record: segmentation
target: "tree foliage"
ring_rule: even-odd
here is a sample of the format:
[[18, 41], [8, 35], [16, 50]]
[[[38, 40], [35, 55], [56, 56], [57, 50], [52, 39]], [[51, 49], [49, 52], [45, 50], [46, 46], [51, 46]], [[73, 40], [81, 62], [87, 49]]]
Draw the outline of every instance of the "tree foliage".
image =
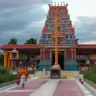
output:
[[37, 44], [37, 39], [33, 38], [31, 38], [27, 40], [26, 41], [24, 44]]
[[17, 38], [14, 38], [10, 39], [11, 40], [7, 43], [10, 44], [17, 44]]
[[84, 78], [85, 78], [95, 83], [96, 83], [96, 77], [95, 79], [96, 75], [96, 65], [94, 65], [91, 69], [90, 67], [90, 71], [89, 69], [86, 73], [85, 71]]
[[4, 62], [3, 58], [4, 58], [3, 54], [0, 54], [0, 66], [3, 66], [3, 62]]

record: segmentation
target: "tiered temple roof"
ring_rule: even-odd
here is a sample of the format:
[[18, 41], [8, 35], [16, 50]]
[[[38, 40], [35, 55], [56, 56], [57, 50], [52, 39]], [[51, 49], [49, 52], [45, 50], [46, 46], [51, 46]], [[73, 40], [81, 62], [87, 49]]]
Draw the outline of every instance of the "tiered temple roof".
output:
[[58, 27], [58, 41], [59, 45], [73, 45], [71, 44], [75, 45], [76, 44], [76, 40], [75, 36], [74, 29], [72, 26], [72, 23], [70, 19], [70, 14], [69, 16], [67, 6], [69, 5], [64, 3], [58, 4], [54, 3], [54, 4], [52, 3], [50, 4], [49, 5], [49, 9], [46, 21], [45, 22], [44, 28], [43, 29], [41, 38], [40, 43], [41, 44], [54, 45], [55, 43], [55, 26], [56, 8], [58, 9], [58, 24], [59, 22]]

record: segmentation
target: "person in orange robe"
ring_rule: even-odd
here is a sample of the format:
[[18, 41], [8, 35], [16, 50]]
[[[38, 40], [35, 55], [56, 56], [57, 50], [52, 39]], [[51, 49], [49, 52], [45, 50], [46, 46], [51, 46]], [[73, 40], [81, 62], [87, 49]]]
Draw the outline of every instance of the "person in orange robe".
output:
[[24, 68], [26, 67], [23, 67], [18, 74], [18, 76], [20, 79], [20, 83], [22, 87], [23, 88], [24, 88], [25, 82], [28, 78], [28, 73], [26, 69]]

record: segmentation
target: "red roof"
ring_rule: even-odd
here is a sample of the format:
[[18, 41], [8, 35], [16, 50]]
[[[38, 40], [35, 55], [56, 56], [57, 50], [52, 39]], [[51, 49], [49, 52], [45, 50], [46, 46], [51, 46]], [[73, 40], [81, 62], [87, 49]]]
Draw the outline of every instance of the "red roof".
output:
[[[41, 45], [31, 44], [17, 45], [11, 44], [9, 45], [0, 45], [0, 49], [14, 49], [12, 48], [21, 49], [37, 49], [41, 47]], [[78, 45], [77, 49], [96, 49], [96, 45], [94, 44], [95, 45], [89, 44], [91, 45], [87, 44], [82, 44]]]
[[79, 44], [77, 48], [80, 49], [78, 48], [83, 49], [96, 49], [96, 44], [93, 45], [93, 44], [88, 45], [90, 44], [81, 44], [80, 46]]
[[12, 44], [8, 45], [0, 45], [0, 49], [14, 49], [12, 48], [21, 49], [31, 49], [34, 48], [32, 49], [36, 48], [34, 49], [39, 48], [40, 48], [40, 45], [31, 44], [19, 45]]

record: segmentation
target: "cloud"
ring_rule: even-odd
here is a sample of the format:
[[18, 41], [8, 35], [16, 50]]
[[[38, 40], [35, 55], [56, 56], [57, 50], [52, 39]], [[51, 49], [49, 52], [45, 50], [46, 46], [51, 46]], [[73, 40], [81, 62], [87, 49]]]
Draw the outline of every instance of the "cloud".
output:
[[92, 17], [80, 16], [82, 17], [77, 17], [77, 21], [75, 23], [74, 21], [75, 31], [77, 38], [79, 38], [79, 43], [84, 43], [84, 44], [89, 42], [90, 43], [95, 43], [96, 45], [96, 17]]
[[90, 41], [88, 42], [84, 42], [81, 44], [96, 44], [96, 41]]
[[34, 7], [35, 5], [35, 7], [39, 5], [47, 4], [52, 0], [0, 0], [0, 9], [12, 8], [21, 7], [30, 6]]
[[[4, 3], [5, 0], [1, 2], [0, 0], [0, 5], [4, 5], [4, 6], [0, 6], [0, 9], [2, 7], [2, 10], [0, 11], [0, 33], [1, 35], [0, 35], [0, 44], [5, 44], [8, 43], [9, 40], [14, 37], [17, 38], [19, 43], [24, 43], [26, 39], [32, 38], [31, 37], [34, 37], [34, 34], [35, 34], [35, 38], [40, 38], [41, 32], [42, 32], [43, 24], [44, 23], [44, 18], [46, 18], [47, 14], [45, 10], [45, 7], [44, 6], [46, 6], [47, 1], [46, 0], [39, 0], [39, 1], [38, 0], [32, 1], [32, 0], [29, 0], [30, 2], [28, 2], [28, 0], [24, 0], [24, 2], [22, 2], [20, 1], [22, 3], [21, 6], [18, 5], [19, 4], [19, 2], [17, 2], [18, 0], [14, 0], [14, 2], [13, 1], [11, 2], [11, 0], [8, 0], [9, 1], [8, 4], [5, 6], [4, 4], [6, 4]], [[38, 4], [38, 6], [35, 6], [35, 7], [31, 6], [28, 7], [27, 5], [29, 4], [30, 5], [30, 4], [35, 4], [35, 5]], [[9, 6], [9, 3], [12, 3], [13, 4], [12, 6], [11, 5]], [[14, 5], [15, 3], [14, 3], [16, 1], [17, 2], [17, 5]], [[24, 2], [27, 2], [27, 3], [24, 3]], [[31, 3], [31, 1], [33, 2]], [[36, 3], [38, 1], [38, 3]], [[44, 5], [43, 7], [42, 5]], [[6, 1], [7, 4], [7, 1]], [[46, 1], [46, 2], [45, 2]], [[41, 4], [41, 5], [40, 5]], [[14, 6], [13, 5], [14, 5]], [[17, 5], [18, 5], [18, 6]], [[5, 6], [5, 7], [4, 7]], [[22, 6], [22, 7], [21, 6]], [[27, 7], [26, 7], [27, 6]], [[22, 38], [23, 37], [23, 38]]]
[[[31, 8], [27, 10], [22, 10], [21, 8], [21, 10], [17, 8], [18, 9], [14, 9], [6, 12], [0, 13], [1, 14], [0, 17], [0, 30], [3, 31], [16, 30], [25, 28], [29, 23], [34, 22], [35, 22], [36, 19], [38, 21], [43, 19], [46, 14], [43, 12], [43, 8], [36, 8], [33, 10], [31, 9], [33, 8]], [[42, 14], [41, 12], [42, 10]], [[39, 13], [39, 17], [38, 15]]]
[[[28, 39], [33, 37], [36, 38], [40, 39], [42, 30], [44, 23], [46, 16], [47, 18], [48, 10], [48, 4], [52, 1], [50, 0], [0, 0], [0, 44], [4, 44], [8, 43], [9, 40], [14, 37], [17, 38], [19, 44], [23, 43]], [[96, 41], [96, 17], [92, 17], [82, 16], [81, 17], [77, 17], [75, 22], [73, 22], [74, 25], [77, 38], [79, 38], [79, 43], [95, 43]]]
[[44, 27], [45, 19], [40, 21], [35, 21], [29, 24], [28, 27], [29, 28], [30, 27], [39, 28], [43, 28]]

